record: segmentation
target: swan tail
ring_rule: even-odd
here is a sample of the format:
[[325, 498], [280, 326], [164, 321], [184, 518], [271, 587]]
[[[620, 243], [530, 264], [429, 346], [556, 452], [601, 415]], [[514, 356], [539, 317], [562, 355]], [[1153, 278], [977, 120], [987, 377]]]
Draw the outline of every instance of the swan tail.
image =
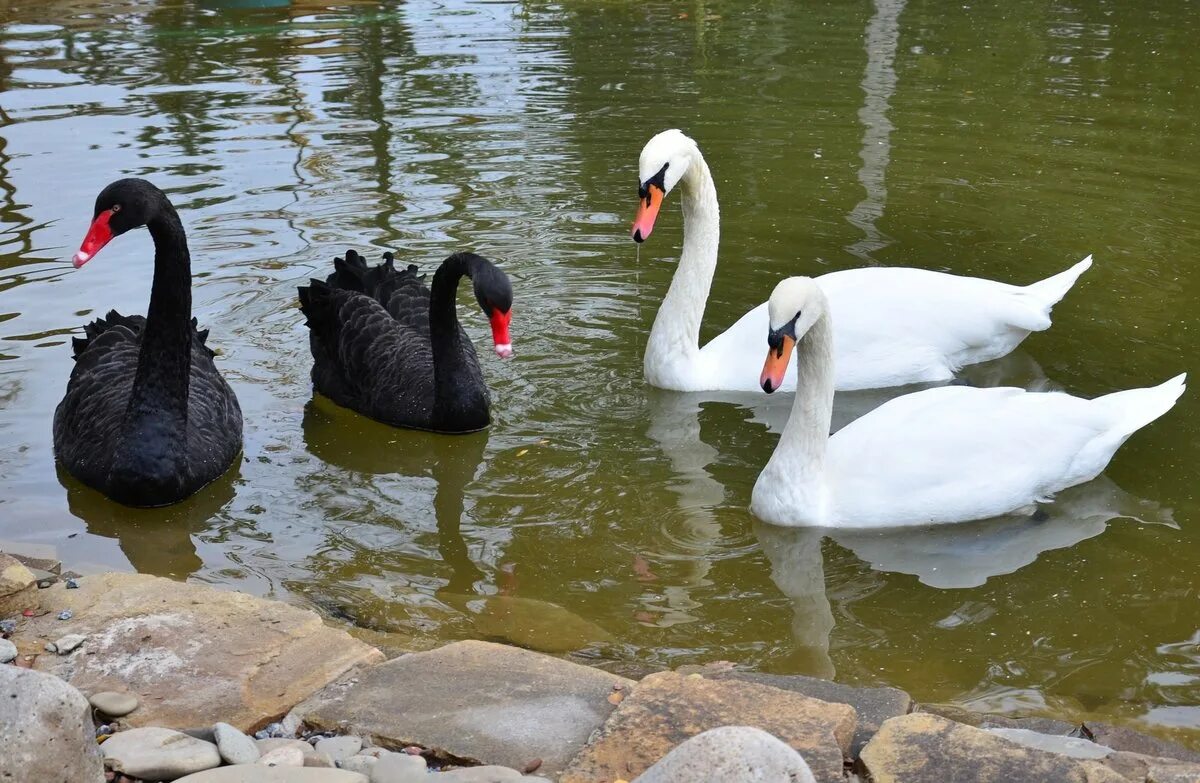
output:
[[1157, 386], [1121, 391], [1103, 396], [1094, 400], [1111, 410], [1117, 418], [1114, 428], [1127, 437], [1137, 430], [1149, 424], [1169, 411], [1186, 389], [1186, 373], [1182, 373]]
[[1052, 307], [1059, 302], [1076, 283], [1080, 276], [1092, 266], [1094, 258], [1090, 255], [1066, 270], [1043, 280], [1034, 283], [1023, 288], [1024, 294], [1037, 301], [1047, 318]]
[[73, 358], [78, 359], [98, 339], [108, 331], [119, 328], [126, 329], [130, 337], [134, 337], [139, 334], [145, 322], [144, 316], [124, 316], [111, 309], [104, 317], [94, 320], [84, 325], [84, 336], [72, 338]]
[[331, 303], [333, 287], [325, 282], [314, 278], [309, 280], [309, 286], [301, 286], [297, 288], [301, 312], [305, 315], [306, 319], [305, 325], [311, 329], [321, 322], [327, 314]]
[[364, 258], [354, 250], [348, 250], [343, 258], [335, 258], [334, 263], [335, 271], [326, 279], [325, 284], [329, 287], [357, 292], [371, 297], [385, 306], [397, 288], [412, 278], [420, 280], [423, 276], [418, 275], [416, 265], [409, 265], [405, 270], [397, 271], [394, 262], [394, 255], [390, 252], [383, 253], [383, 262], [374, 266], [369, 266]]

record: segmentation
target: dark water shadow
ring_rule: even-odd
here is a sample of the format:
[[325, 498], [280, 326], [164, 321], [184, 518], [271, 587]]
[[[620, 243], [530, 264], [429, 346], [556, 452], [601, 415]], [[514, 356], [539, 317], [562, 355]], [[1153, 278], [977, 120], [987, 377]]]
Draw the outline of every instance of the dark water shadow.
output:
[[182, 580], [200, 570], [204, 563], [197, 552], [193, 537], [212, 530], [220, 511], [235, 497], [235, 488], [240, 476], [240, 458], [225, 474], [184, 501], [167, 507], [148, 509], [132, 508], [117, 503], [75, 479], [60, 465], [56, 466], [59, 481], [66, 490], [69, 512], [84, 522], [88, 533], [117, 540], [121, 550], [136, 572]]

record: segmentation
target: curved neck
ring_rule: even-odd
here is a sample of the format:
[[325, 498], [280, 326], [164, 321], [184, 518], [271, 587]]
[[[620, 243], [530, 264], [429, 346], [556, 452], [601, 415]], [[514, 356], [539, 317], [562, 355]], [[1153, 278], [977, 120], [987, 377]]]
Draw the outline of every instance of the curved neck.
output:
[[834, 369], [832, 351], [832, 326], [826, 310], [809, 329], [796, 346], [797, 390], [789, 418], [776, 447], [761, 475], [755, 489], [770, 492], [782, 499], [784, 505], [810, 524], [823, 524], [826, 509], [825, 458], [832, 418], [834, 391]]
[[473, 367], [464, 345], [456, 310], [456, 293], [460, 279], [465, 276], [473, 277], [480, 264], [488, 263], [480, 257], [469, 253], [457, 253], [447, 258], [435, 272], [431, 287], [429, 318], [431, 347], [434, 373], [434, 418], [451, 417], [460, 422], [469, 413], [478, 414], [481, 408], [486, 419], [487, 409], [486, 389], [478, 389], [470, 382]]
[[147, 317], [131, 399], [131, 408], [140, 404], [169, 411], [178, 411], [186, 418], [193, 331], [191, 320], [191, 285], [190, 256], [183, 226], [176, 211], [164, 195], [157, 214], [147, 225], [155, 246], [154, 274]]
[[645, 357], [645, 369], [649, 375], [654, 367], [668, 366], [677, 362], [691, 364], [699, 355], [699, 331], [717, 262], [719, 238], [719, 210], [714, 183], [706, 163], [698, 149], [680, 183], [684, 231], [684, 240], [679, 262], [668, 291], [657, 314], [650, 334]]

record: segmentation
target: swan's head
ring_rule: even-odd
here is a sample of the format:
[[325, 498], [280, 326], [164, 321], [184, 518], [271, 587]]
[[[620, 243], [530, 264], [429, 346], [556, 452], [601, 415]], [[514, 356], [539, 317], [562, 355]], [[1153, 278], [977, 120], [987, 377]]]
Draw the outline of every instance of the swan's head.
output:
[[645, 240], [651, 233], [664, 197], [677, 185], [698, 152], [697, 144], [678, 129], [670, 129], [657, 134], [643, 148], [639, 161], [639, 190], [640, 204], [632, 229], [632, 238], [639, 243]]
[[79, 249], [72, 259], [77, 269], [93, 257], [114, 237], [146, 224], [161, 212], [164, 204], [170, 205], [162, 191], [146, 180], [134, 178], [116, 180], [104, 188], [96, 199], [92, 223]]
[[512, 312], [513, 292], [509, 278], [501, 269], [486, 259], [479, 256], [471, 256], [474, 261], [471, 265], [474, 294], [479, 305], [491, 324], [495, 353], [502, 358], [509, 358], [514, 354], [509, 329]]
[[760, 384], [765, 392], [772, 393], [782, 385], [793, 350], [796, 344], [825, 312], [826, 298], [815, 281], [807, 277], [791, 277], [780, 282], [773, 291], [768, 302], [769, 328], [768, 337], [768, 353], [760, 378]]

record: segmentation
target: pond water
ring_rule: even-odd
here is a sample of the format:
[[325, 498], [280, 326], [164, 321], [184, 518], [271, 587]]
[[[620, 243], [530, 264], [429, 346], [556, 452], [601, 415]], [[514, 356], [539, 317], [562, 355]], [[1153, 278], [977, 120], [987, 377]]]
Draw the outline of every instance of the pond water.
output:
[[[640, 377], [644, 341], [677, 259], [682, 229], [676, 196], [640, 253], [629, 239], [639, 149], [655, 131], [680, 126], [702, 145], [723, 206], [722, 253], [702, 338], [714, 336], [786, 276], [875, 264], [917, 266], [1029, 283], [1095, 253], [1096, 265], [1055, 311], [1052, 330], [1032, 336], [1014, 356], [967, 372], [972, 382], [1063, 389], [1090, 396], [1195, 371], [1200, 291], [1200, 9], [1185, 0], [1143, 6], [1099, 0], [982, 4], [903, 0], [827, 4], [764, 2], [365, 2], [49, 0], [0, 8], [0, 540], [53, 545], [68, 564], [141, 571], [278, 596], [415, 646], [468, 637], [503, 639], [629, 672], [723, 659], [763, 670], [903, 687], [920, 700], [1129, 723], [1200, 745], [1200, 394], [1189, 392], [1171, 414], [1134, 436], [1101, 478], [1030, 517], [888, 535], [821, 534], [756, 526], [747, 509], [752, 482], [771, 452], [791, 399], [786, 395], [681, 395], [648, 389]], [[144, 313], [152, 267], [147, 233], [123, 236], [80, 272], [70, 267], [100, 187], [121, 175], [147, 176], [170, 193], [190, 233], [196, 311], [246, 412], [245, 458], [233, 474], [176, 508], [139, 512], [115, 506], [54, 469], [50, 420], [71, 368], [70, 336], [107, 309]], [[452, 250], [470, 248], [501, 261], [515, 283], [514, 361], [480, 352], [495, 401], [495, 425], [477, 436], [442, 437], [383, 428], [313, 397], [296, 288], [349, 246], [432, 268]], [[866, 411], [886, 394], [839, 396], [839, 422]], [[462, 293], [460, 313], [482, 346], [487, 326]]]

